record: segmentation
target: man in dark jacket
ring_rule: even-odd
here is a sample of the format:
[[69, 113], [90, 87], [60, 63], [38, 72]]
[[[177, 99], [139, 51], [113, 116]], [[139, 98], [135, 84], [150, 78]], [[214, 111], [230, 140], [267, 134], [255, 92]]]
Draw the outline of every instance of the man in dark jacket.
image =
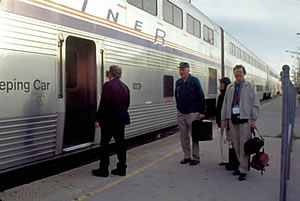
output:
[[130, 93], [128, 87], [122, 82], [120, 80], [122, 72], [122, 69], [116, 65], [110, 66], [108, 74], [109, 81], [104, 84], [103, 86], [100, 103], [97, 113], [96, 118], [95, 127], [101, 127], [101, 151], [102, 151], [100, 163], [100, 168], [92, 171], [92, 174], [96, 176], [107, 177], [109, 174], [108, 168], [109, 164], [109, 143], [113, 137], [116, 143], [118, 160], [117, 168], [111, 171], [111, 174], [122, 176], [126, 176], [126, 156], [125, 135], [124, 130], [126, 125], [130, 124], [130, 119], [128, 109], [130, 102]]
[[205, 98], [199, 79], [195, 77], [190, 74], [189, 65], [187, 62], [181, 62], [179, 66], [179, 73], [181, 78], [177, 80], [176, 84], [175, 95], [177, 106], [178, 113], [177, 114], [177, 118], [180, 135], [181, 143], [184, 154], [184, 159], [179, 162], [183, 164], [189, 163], [191, 165], [195, 165], [199, 164], [200, 160], [199, 151], [199, 145], [198, 141], [192, 141], [192, 158], [191, 156], [190, 139], [192, 123], [194, 120], [205, 117], [204, 112], [205, 112], [206, 104]]

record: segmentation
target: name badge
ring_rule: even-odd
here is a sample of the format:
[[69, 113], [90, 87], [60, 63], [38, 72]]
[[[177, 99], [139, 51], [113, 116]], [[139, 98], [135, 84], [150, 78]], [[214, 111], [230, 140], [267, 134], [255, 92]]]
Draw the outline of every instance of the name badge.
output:
[[239, 114], [240, 112], [240, 111], [239, 107], [233, 107], [232, 110], [232, 114]]

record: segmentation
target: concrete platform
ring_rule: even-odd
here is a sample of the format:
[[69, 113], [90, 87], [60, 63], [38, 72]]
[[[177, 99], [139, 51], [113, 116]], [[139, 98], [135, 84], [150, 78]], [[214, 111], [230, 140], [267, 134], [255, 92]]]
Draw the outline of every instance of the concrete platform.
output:
[[[226, 171], [224, 167], [218, 166], [219, 160], [219, 152], [217, 131], [215, 132], [213, 141], [200, 143], [201, 162], [198, 166], [183, 165], [178, 162], [184, 157], [180, 146], [178, 133], [168, 137], [130, 150], [128, 152], [128, 171], [126, 177], [113, 176], [111, 175], [107, 178], [94, 177], [91, 173], [92, 169], [98, 168], [98, 162], [93, 163], [37, 181], [5, 191], [0, 194], [1, 201], [13, 201], [17, 200], [28, 201], [81, 201], [85, 200], [94, 201], [115, 201], [119, 200], [126, 201], [197, 201], [201, 200], [206, 201], [279, 201], [280, 181], [281, 138], [276, 137], [281, 129], [281, 124], [267, 124], [265, 118], [272, 117], [275, 122], [280, 121], [281, 117], [280, 103], [281, 99], [280, 97], [263, 104], [261, 114], [261, 118], [258, 125], [263, 135], [270, 136], [265, 138], [266, 143], [265, 150], [269, 155], [270, 159], [270, 165], [266, 170], [265, 174], [261, 175], [259, 171], [252, 169], [249, 173], [246, 181], [238, 181], [237, 176], [233, 176], [231, 171]], [[300, 184], [300, 139], [295, 139], [292, 154], [292, 160], [291, 179], [288, 183], [288, 201], [298, 201], [300, 196], [299, 188]], [[116, 155], [111, 158], [110, 170], [115, 167], [116, 159]], [[297, 118], [295, 122], [300, 122], [299, 115], [300, 114], [299, 105], [297, 105]], [[295, 132], [298, 136], [300, 133], [300, 129], [296, 128]], [[267, 127], [272, 127], [272, 133]]]

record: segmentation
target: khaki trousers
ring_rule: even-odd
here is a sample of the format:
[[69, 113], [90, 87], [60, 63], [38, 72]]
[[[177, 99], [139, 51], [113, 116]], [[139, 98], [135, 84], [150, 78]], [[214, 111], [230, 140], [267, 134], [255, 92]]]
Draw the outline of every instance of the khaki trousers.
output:
[[229, 126], [230, 130], [229, 131], [230, 137], [232, 141], [237, 157], [240, 163], [239, 167], [239, 171], [242, 173], [246, 173], [248, 172], [249, 162], [249, 158], [250, 156], [244, 152], [244, 146], [245, 142], [251, 138], [251, 134], [250, 125], [251, 125], [250, 120], [246, 123], [238, 124], [232, 124], [231, 119], [229, 122]]
[[177, 120], [180, 134], [180, 138], [182, 149], [184, 153], [184, 157], [185, 159], [189, 159], [200, 160], [199, 151], [199, 143], [198, 141], [194, 142], [193, 140], [192, 145], [192, 158], [191, 155], [191, 142], [190, 142], [192, 127], [192, 122], [197, 119], [199, 118], [199, 113], [193, 113], [185, 114], [178, 112], [177, 115]]

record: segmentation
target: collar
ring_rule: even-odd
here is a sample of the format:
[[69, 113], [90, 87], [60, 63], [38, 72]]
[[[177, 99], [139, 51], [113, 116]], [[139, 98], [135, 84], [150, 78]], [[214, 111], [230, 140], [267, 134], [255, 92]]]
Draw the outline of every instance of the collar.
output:
[[239, 85], [243, 83], [244, 85], [245, 81], [244, 79], [242, 80], [238, 83], [235, 81], [234, 83], [235, 85]]
[[181, 78], [182, 82], [185, 83], [189, 82], [191, 78], [191, 74], [190, 73], [186, 81], [183, 80], [183, 78]]

